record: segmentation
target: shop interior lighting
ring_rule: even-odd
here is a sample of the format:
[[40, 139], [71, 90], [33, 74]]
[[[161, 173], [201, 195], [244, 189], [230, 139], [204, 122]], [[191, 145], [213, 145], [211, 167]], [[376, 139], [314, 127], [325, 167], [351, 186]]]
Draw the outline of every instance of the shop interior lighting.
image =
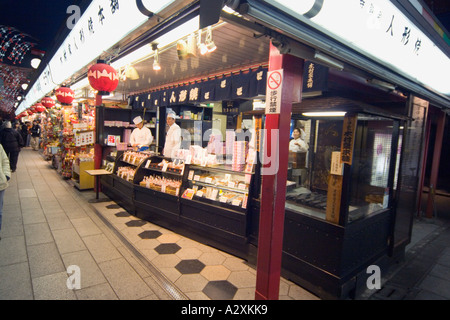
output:
[[84, 78], [78, 81], [72, 85], [71, 86], [72, 90], [76, 91], [77, 90], [81, 89], [90, 85], [87, 77]]
[[200, 29], [198, 32], [198, 39], [197, 46], [199, 51], [201, 55], [205, 55], [208, 51], [206, 44], [202, 42], [202, 32]]
[[132, 65], [126, 67], [124, 74], [125, 79], [136, 80], [140, 78], [140, 77], [137, 71]]
[[32, 68], [37, 69], [39, 67], [41, 60], [42, 59], [37, 58], [33, 58], [30, 63], [32, 67]]
[[152, 43], [152, 50], [154, 51], [154, 55], [153, 70], [157, 71], [160, 70], [161, 70], [161, 66], [159, 62], [158, 44], [156, 43]]
[[377, 86], [388, 90], [393, 91], [396, 89], [396, 86], [390, 83], [376, 79], [368, 79], [367, 82]]
[[21, 86], [23, 90], [26, 90], [28, 88], [28, 84], [27, 83], [23, 83]]
[[212, 39], [212, 27], [210, 26], [208, 26], [207, 29], [205, 43], [207, 50], [208, 53], [215, 51], [217, 48]]
[[344, 69], [344, 64], [341, 62], [329, 56], [324, 54], [317, 51], [316, 51], [314, 55], [314, 59], [315, 59], [319, 62], [324, 64], [330, 67], [335, 68], [341, 71]]
[[[199, 18], [200, 17], [196, 16], [158, 38], [154, 40], [154, 43], [158, 43], [158, 46], [160, 51], [164, 48], [193, 33], [197, 32], [199, 24]], [[111, 63], [111, 66], [118, 70], [123, 68], [129, 65], [132, 65], [149, 58], [154, 54], [151, 44], [147, 44], [143, 46]]]
[[333, 111], [331, 112], [306, 112], [301, 114], [308, 117], [340, 117], [345, 116], [346, 112], [340, 111]]

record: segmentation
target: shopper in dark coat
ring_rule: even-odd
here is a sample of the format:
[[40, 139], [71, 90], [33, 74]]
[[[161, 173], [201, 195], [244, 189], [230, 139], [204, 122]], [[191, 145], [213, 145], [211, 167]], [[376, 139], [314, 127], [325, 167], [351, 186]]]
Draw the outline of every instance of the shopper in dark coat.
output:
[[13, 129], [10, 121], [6, 121], [5, 126], [1, 133], [0, 137], [0, 141], [9, 159], [10, 163], [10, 168], [12, 172], [15, 172], [17, 165], [18, 158], [20, 150], [20, 148], [24, 145], [22, 137], [17, 130]]

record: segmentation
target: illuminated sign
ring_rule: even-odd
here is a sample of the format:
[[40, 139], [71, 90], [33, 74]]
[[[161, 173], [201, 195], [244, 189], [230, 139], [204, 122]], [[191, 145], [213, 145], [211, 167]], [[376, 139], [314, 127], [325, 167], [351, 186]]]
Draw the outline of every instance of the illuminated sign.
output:
[[57, 87], [75, 73], [85, 67], [99, 56], [148, 20], [148, 16], [142, 14], [142, 5], [144, 5], [147, 11], [159, 12], [175, 0], [149, 1], [139, 1], [139, 9], [136, 1], [110, 0], [94, 0], [89, 6], [81, 17], [73, 23], [74, 15], [70, 16], [66, 25], [71, 31], [47, 65], [15, 113], [23, 111]]
[[387, 0], [307, 0], [301, 1], [279, 0], [264, 0], [292, 16], [331, 36], [342, 43], [358, 51], [397, 72], [404, 75], [422, 85], [443, 94], [450, 95], [450, 82], [448, 78], [450, 71], [450, 58], [443, 52], [393, 4]]

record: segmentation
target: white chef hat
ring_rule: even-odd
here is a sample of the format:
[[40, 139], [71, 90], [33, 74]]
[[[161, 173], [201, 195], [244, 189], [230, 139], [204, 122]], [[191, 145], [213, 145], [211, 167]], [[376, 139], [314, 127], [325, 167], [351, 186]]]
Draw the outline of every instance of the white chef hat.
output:
[[142, 122], [144, 120], [139, 116], [138, 116], [133, 119], [133, 123], [136, 125]]
[[169, 111], [167, 115], [167, 118], [172, 117], [170, 118], [177, 119], [176, 113], [173, 111]]

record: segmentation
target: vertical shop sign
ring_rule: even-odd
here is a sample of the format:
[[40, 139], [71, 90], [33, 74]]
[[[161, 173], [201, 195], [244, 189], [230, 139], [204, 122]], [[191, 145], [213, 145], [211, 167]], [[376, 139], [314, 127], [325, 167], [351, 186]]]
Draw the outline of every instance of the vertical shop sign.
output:
[[340, 210], [341, 200], [342, 189], [343, 175], [338, 175], [330, 174], [329, 177], [327, 195], [326, 216], [326, 220], [335, 223], [339, 223]]
[[266, 114], [280, 114], [281, 102], [282, 83], [283, 79], [283, 69], [278, 69], [280, 70], [276, 70], [268, 72], [267, 78], [266, 101]]
[[341, 162], [351, 165], [352, 164], [353, 150], [355, 135], [356, 132], [357, 116], [356, 114], [351, 114], [347, 113], [345, 117], [344, 116], [343, 131], [341, 145]]

